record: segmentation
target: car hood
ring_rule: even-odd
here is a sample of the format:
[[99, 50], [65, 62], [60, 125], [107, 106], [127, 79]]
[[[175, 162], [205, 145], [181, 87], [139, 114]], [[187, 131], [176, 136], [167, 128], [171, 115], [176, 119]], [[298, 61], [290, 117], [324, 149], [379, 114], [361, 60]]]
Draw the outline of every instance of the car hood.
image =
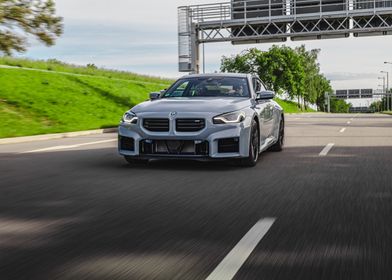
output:
[[229, 97], [221, 98], [194, 98], [181, 97], [179, 98], [165, 98], [152, 101], [147, 101], [140, 104], [132, 108], [132, 112], [136, 113], [159, 112], [196, 112], [223, 113], [235, 111], [240, 110], [251, 105], [251, 99], [247, 98], [241, 98], [237, 97], [233, 98]]

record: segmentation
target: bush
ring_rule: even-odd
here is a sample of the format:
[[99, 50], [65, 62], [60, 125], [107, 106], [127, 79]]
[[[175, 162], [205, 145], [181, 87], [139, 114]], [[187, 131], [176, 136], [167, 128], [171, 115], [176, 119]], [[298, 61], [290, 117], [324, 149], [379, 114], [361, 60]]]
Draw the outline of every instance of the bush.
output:
[[331, 113], [349, 113], [349, 112], [351, 105], [346, 103], [344, 100], [337, 100], [331, 99], [330, 102], [330, 107]]

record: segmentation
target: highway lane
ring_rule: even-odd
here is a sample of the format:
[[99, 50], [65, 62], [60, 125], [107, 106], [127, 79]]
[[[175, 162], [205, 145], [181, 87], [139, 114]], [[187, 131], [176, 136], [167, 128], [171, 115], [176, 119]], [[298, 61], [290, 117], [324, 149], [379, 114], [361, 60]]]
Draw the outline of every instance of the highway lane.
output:
[[[273, 219], [273, 223], [259, 239], [233, 279], [391, 279], [392, 275], [392, 228], [390, 214], [392, 210], [392, 117], [380, 115], [351, 115], [299, 114], [287, 116], [286, 126], [287, 144], [283, 153], [265, 153], [256, 168], [245, 169], [220, 163], [174, 162], [162, 161], [154, 162], [146, 166], [130, 167], [116, 153], [114, 140], [117, 135], [109, 134], [0, 146], [0, 279], [207, 279], [259, 220]], [[30, 153], [25, 152], [62, 146], [67, 148]], [[334, 144], [324, 157], [319, 154], [329, 144]]]

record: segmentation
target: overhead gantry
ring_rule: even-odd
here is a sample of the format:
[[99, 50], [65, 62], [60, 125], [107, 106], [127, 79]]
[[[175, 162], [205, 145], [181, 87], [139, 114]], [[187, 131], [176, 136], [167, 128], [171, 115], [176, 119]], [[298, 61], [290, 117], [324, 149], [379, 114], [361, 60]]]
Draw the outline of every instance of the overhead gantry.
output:
[[379, 36], [392, 34], [392, 0], [239, 0], [233, 0], [229, 2], [199, 5], [183, 6], [178, 8], [179, 67], [179, 72], [189, 72], [198, 73], [200, 68], [199, 56], [199, 45], [203, 43], [222, 42], [229, 42], [236, 44], [283, 42], [289, 40], [307, 40], [349, 37], [351, 33], [354, 37], [367, 36]]

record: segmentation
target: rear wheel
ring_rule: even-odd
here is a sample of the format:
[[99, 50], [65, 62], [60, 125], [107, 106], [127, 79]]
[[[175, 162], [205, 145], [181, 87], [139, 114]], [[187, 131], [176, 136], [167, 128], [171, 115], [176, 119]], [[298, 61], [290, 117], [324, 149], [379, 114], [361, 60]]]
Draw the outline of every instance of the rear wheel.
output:
[[282, 151], [284, 146], [284, 132], [285, 134], [284, 127], [284, 120], [282, 116], [279, 127], [279, 131], [278, 140], [273, 146], [271, 146], [270, 150], [273, 151]]
[[250, 140], [249, 147], [249, 157], [242, 159], [241, 160], [240, 165], [246, 167], [252, 167], [256, 165], [259, 158], [260, 151], [260, 147], [259, 142], [260, 144], [259, 134], [259, 130], [257, 122], [253, 119], [251, 126]]
[[143, 159], [137, 159], [133, 157], [129, 156], [124, 156], [125, 159], [129, 164], [134, 165], [141, 165], [146, 164], [150, 161], [149, 160]]

